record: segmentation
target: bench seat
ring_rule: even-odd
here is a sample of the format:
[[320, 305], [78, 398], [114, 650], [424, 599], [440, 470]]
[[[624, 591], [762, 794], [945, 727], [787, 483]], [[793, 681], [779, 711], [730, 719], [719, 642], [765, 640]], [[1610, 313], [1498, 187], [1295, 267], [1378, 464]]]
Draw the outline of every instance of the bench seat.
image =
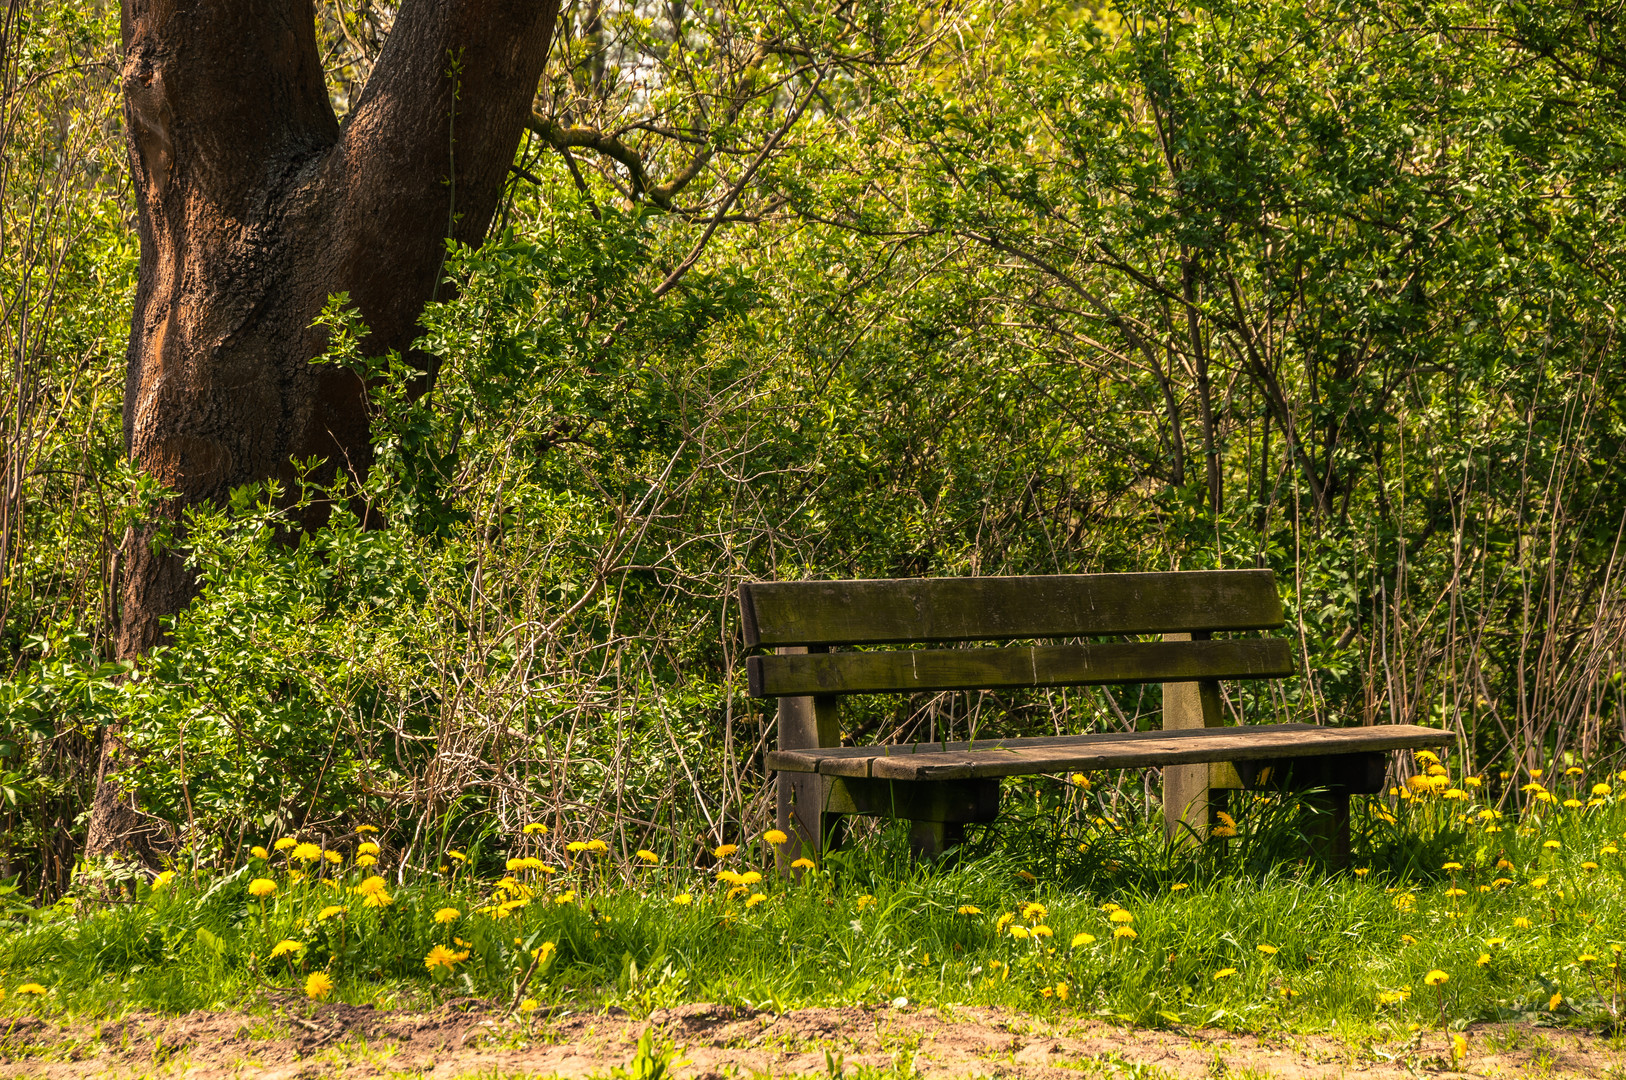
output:
[[980, 740], [975, 744], [960, 742], [778, 750], [767, 753], [767, 767], [776, 771], [908, 781], [930, 781], [1006, 777], [1042, 773], [1078, 772], [1221, 762], [1262, 761], [1440, 747], [1454, 742], [1454, 735], [1445, 731], [1402, 724], [1334, 729], [1295, 722], [1169, 731]]

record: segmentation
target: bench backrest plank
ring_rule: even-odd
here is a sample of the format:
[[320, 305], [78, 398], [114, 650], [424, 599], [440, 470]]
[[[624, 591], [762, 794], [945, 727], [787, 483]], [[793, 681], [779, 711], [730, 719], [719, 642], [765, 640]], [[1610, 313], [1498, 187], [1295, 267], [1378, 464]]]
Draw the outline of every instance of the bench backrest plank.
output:
[[747, 663], [750, 694], [755, 697], [791, 697], [809, 695], [1093, 685], [1147, 682], [1181, 682], [1210, 679], [1279, 678], [1294, 674], [1290, 643], [1283, 639], [1243, 639], [905, 651], [824, 653], [749, 657]]
[[1200, 632], [1272, 629], [1285, 622], [1273, 574], [1269, 569], [1156, 573], [742, 583], [739, 593], [747, 647], [897, 644], [1077, 637], [1166, 632]]

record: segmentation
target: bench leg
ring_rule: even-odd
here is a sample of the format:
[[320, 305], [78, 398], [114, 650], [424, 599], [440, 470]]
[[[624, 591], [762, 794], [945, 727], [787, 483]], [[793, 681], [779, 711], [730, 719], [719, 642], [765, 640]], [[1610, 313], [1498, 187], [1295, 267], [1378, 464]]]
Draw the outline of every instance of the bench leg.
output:
[[800, 876], [798, 871], [793, 871], [790, 864], [803, 856], [819, 863], [828, 851], [838, 849], [844, 840], [846, 816], [823, 809], [828, 803], [828, 778], [810, 774], [778, 773], [776, 826], [790, 838], [776, 849], [776, 864], [780, 874]]
[[[1216, 811], [1224, 808], [1223, 795], [1212, 790], [1210, 783], [1210, 765], [1204, 764], [1167, 766], [1163, 768], [1163, 801], [1166, 840], [1172, 844], [1198, 843], [1207, 838]], [[1218, 681], [1205, 680], [1197, 682], [1163, 684], [1163, 729], [1170, 731], [1218, 727], [1223, 720]], [[1205, 640], [1210, 636], [1204, 632], [1195, 634], [1173, 633], [1162, 635], [1165, 641]]]
[[[820, 862], [827, 851], [840, 846], [843, 830], [841, 816], [828, 812], [830, 779], [816, 774], [779, 773], [776, 812], [777, 827], [788, 835], [789, 841], [776, 849], [776, 867], [782, 875], [792, 873], [790, 864], [802, 856]], [[840, 746], [838, 697], [828, 696], [780, 698], [777, 707], [778, 746], [785, 750]], [[828, 651], [823, 647], [784, 647], [777, 650], [781, 655]]]
[[1333, 871], [1340, 871], [1348, 868], [1351, 852], [1350, 816], [1350, 796], [1347, 790], [1333, 789], [1308, 794], [1303, 798], [1309, 815], [1302, 829], [1309, 844], [1310, 856]]
[[949, 849], [963, 841], [965, 837], [965, 827], [963, 823], [914, 820], [910, 822], [909, 844], [911, 855], [914, 859], [925, 861], [934, 860], [946, 853]]

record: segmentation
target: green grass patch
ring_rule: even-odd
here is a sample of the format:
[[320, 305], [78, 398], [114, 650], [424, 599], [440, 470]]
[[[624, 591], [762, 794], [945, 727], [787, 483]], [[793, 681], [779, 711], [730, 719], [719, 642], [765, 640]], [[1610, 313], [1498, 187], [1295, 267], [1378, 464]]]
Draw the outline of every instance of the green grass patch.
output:
[[1099, 805], [1021, 812], [959, 859], [933, 868], [909, 864], [896, 829], [836, 854], [797, 882], [776, 876], [767, 842], [748, 844], [703, 869], [634, 860], [626, 867], [588, 849], [553, 862], [516, 853], [513, 869], [483, 874], [466, 861], [415, 871], [301, 860], [284, 850], [222, 872], [185, 872], [119, 896], [71, 898], [16, 923], [0, 937], [3, 1011], [114, 1014], [135, 1006], [172, 1011], [241, 1005], [269, 987], [391, 1006], [422, 1007], [469, 995], [525, 1009], [622, 1007], [637, 1012], [699, 1000], [770, 1009], [891, 1002], [1003, 1006], [1051, 1016], [1097, 1016], [1142, 1025], [1371, 1033], [1496, 1018], [1612, 1026], [1622, 1003], [1617, 950], [1626, 940], [1620, 843], [1626, 812], [1611, 796], [1563, 800], [1531, 800], [1525, 814], [1434, 793], [1359, 810], [1357, 871], [1332, 875], [1292, 859], [1293, 805], [1285, 799], [1256, 798], [1238, 809], [1239, 839], [1187, 849], [1163, 845], [1154, 820], [1126, 806], [1113, 818]]

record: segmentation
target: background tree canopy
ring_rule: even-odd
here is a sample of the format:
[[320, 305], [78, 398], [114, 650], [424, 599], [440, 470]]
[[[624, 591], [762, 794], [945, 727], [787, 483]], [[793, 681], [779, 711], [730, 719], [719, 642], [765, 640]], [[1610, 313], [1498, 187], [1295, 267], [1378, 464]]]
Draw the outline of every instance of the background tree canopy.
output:
[[[503, 205], [483, 247], [452, 249], [419, 346], [441, 371], [433, 394], [414, 398], [408, 361], [367, 356], [345, 297], [329, 304], [326, 357], [372, 375], [376, 465], [364, 491], [313, 532], [293, 528], [286, 502], [325, 494], [250, 486], [193, 515], [186, 543], [203, 591], [131, 679], [111, 660], [120, 538], [162, 492], [124, 462], [119, 418], [136, 253], [117, 99], [117, 15], [50, 3], [8, 9], [0, 136], [0, 307], [7, 378], [0, 384], [0, 872], [46, 892], [66, 884], [94, 783], [96, 728], [120, 720], [144, 759], [141, 796], [177, 850], [213, 860], [264, 830], [380, 823], [410, 852], [451, 837], [466, 845], [549, 816], [586, 821], [627, 848], [722, 838], [764, 821], [770, 716], [746, 697], [733, 592], [741, 578], [1077, 572], [1267, 565], [1283, 583], [1303, 676], [1228, 704], [1249, 719], [1435, 723], [1458, 731], [1468, 767], [1619, 749], [1625, 724], [1621, 353], [1625, 43], [1603, 4], [1256, 0], [1199, 7], [875, 1], [825, 12], [743, 2], [693, 10], [594, 3], [567, 9]], [[875, 701], [853, 716], [865, 738], [942, 734], [998, 710], [1032, 731], [1157, 724], [1156, 694], [1083, 691], [1034, 698], [950, 695]], [[341, 113], [391, 24], [388, 5], [321, 9], [331, 93]]]

